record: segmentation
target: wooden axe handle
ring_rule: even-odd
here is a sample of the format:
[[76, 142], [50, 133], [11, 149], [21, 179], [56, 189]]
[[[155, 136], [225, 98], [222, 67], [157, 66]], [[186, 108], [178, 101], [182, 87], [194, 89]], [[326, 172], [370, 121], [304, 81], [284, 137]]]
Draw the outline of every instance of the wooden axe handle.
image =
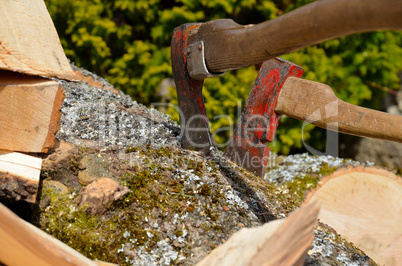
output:
[[189, 44], [203, 40], [205, 44], [205, 56], [206, 64], [210, 72], [217, 73], [261, 63], [266, 60], [309, 46], [331, 39], [350, 34], [385, 29], [402, 29], [402, 0], [322, 0], [311, 3], [275, 19], [255, 25], [242, 26], [230, 20], [217, 20], [204, 23], [189, 36]]
[[293, 77], [289, 77], [285, 82], [280, 93], [275, 110], [279, 114], [283, 114], [315, 125], [320, 127], [339, 132], [354, 135], [400, 142], [402, 143], [402, 116], [393, 115], [383, 112], [361, 107], [344, 102], [337, 98], [331, 88], [327, 85], [316, 82]]

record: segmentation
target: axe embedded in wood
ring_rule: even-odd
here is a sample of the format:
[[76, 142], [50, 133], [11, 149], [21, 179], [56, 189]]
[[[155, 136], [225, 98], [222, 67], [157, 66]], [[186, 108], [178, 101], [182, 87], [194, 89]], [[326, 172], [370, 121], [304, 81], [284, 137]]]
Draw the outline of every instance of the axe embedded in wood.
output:
[[402, 142], [402, 117], [349, 104], [337, 98], [330, 87], [321, 83], [300, 79], [303, 70], [295, 64], [279, 58], [264, 61], [261, 67], [259, 73], [248, 98], [245, 107], [224, 155], [231, 160], [259, 176], [264, 176], [269, 156], [269, 147], [265, 144], [273, 140], [280, 119], [283, 114], [324, 128], [348, 134]]
[[225, 151], [224, 156], [259, 176], [264, 176], [270, 150], [266, 143], [273, 141], [277, 127], [281, 118], [275, 111], [275, 107], [282, 87], [287, 78], [291, 76], [296, 77], [300, 77], [303, 72], [302, 68], [288, 61], [277, 58], [266, 61], [262, 64], [255, 82], [251, 90], [242, 113], [227, 147]]
[[209, 127], [202, 95], [203, 80], [197, 80], [191, 77], [188, 72], [186, 63], [191, 55], [186, 51], [188, 48], [188, 32], [198, 26], [200, 24], [185, 24], [176, 28], [173, 34], [171, 45], [172, 68], [177, 92], [181, 127], [182, 147], [186, 149], [193, 147], [197, 150], [208, 149], [212, 144]]
[[349, 34], [382, 29], [402, 29], [402, 0], [373, 0], [369, 1], [349, 0], [322, 0], [310, 4], [272, 20], [256, 25], [242, 26], [229, 19], [218, 20], [205, 23], [184, 24], [176, 28], [173, 35], [171, 47], [173, 73], [177, 90], [180, 116], [182, 143], [183, 148], [192, 147], [197, 150], [208, 149], [212, 144], [202, 93], [203, 79], [221, 74], [225, 71], [260, 63], [266, 60], [327, 40]]

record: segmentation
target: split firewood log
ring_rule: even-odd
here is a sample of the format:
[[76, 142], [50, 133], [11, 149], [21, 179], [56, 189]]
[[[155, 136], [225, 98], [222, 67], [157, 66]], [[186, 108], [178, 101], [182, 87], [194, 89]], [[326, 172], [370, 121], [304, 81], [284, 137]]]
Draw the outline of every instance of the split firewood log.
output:
[[31, 203], [35, 203], [37, 193], [39, 185], [40, 175], [42, 160], [41, 158], [20, 153], [0, 150], [0, 198], [15, 201], [23, 200]]
[[41, 152], [47, 152], [54, 144], [55, 135], [59, 129], [61, 113], [60, 110], [64, 97], [64, 91], [58, 82], [39, 77], [29, 76], [8, 71], [0, 71], [0, 149], [14, 151], [34, 153]]
[[290, 214], [286, 219], [276, 220], [259, 227], [250, 229], [245, 228], [236, 233], [231, 237], [222, 245], [215, 249], [197, 265], [199, 266], [224, 265], [299, 265], [303, 265], [306, 254], [314, 238], [313, 230], [316, 224], [318, 213], [320, 208], [317, 202], [312, 203], [297, 210]]
[[93, 261], [87, 258], [75, 250], [60, 241], [21, 219], [6, 207], [0, 203], [0, 264], [12, 266], [27, 265], [74, 265], [78, 266], [85, 265], [114, 265], [98, 261]]
[[308, 194], [305, 204], [313, 200], [321, 202], [321, 211], [319, 215], [319, 219], [333, 228], [343, 237], [348, 241], [352, 242], [374, 260], [381, 265], [401, 265], [402, 260], [402, 179], [391, 172], [385, 170], [372, 167], [358, 167], [354, 168], [342, 169], [321, 180], [318, 188]]
[[26, 0], [24, 1], [2, 1], [0, 8], [0, 17], [1, 21], [0, 26], [0, 69], [7, 70], [33, 75], [38, 75], [52, 77], [56, 77], [60, 79], [74, 80], [75, 76], [61, 46], [59, 38], [56, 30], [43, 0]]

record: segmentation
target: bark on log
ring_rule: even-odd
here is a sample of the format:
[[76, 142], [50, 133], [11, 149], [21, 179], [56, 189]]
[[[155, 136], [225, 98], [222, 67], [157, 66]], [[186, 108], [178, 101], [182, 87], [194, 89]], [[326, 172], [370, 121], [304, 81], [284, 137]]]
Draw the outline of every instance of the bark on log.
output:
[[402, 178], [395, 175], [388, 171], [371, 167], [372, 168], [357, 167], [340, 170], [322, 180], [319, 188], [309, 193], [305, 202], [306, 203], [317, 200], [321, 203], [321, 211], [319, 215], [319, 219], [333, 228], [347, 240], [352, 242], [374, 260], [381, 265], [400, 265], [402, 258]]
[[23, 154], [9, 151], [0, 150], [0, 198], [15, 201], [23, 200], [31, 203], [35, 203], [37, 193], [39, 184], [42, 159], [40, 158]]
[[8, 71], [0, 71], [0, 149], [14, 151], [35, 153], [38, 152], [47, 152], [54, 144], [54, 139], [55, 135], [59, 129], [61, 113], [60, 110], [64, 97], [64, 90], [57, 82], [38, 77], [29, 76]]
[[0, 7], [0, 15], [1, 19], [0, 28], [0, 69], [7, 70], [33, 75], [39, 75], [51, 77], [56, 77], [61, 79], [74, 80], [75, 76], [67, 59], [62, 48], [58, 35], [43, 0], [26, 0], [24, 1], [2, 1]]

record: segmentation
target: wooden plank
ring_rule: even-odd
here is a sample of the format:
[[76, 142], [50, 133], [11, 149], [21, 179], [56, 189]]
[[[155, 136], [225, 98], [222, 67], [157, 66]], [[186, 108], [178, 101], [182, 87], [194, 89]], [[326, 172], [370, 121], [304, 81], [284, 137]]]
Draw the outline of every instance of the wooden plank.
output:
[[54, 138], [60, 126], [60, 120], [61, 114], [60, 110], [64, 97], [64, 90], [57, 82], [38, 77], [24, 75], [7, 71], [0, 71], [0, 149], [24, 152], [47, 152], [54, 144]]
[[43, 0], [26, 0], [24, 1], [2, 1], [0, 7], [0, 15], [1, 19], [0, 28], [0, 69], [14, 71], [32, 75], [39, 75], [71, 80], [75, 78], [74, 74], [62, 48], [57, 32], [49, 15]]
[[39, 184], [42, 159], [38, 157], [28, 155], [20, 153], [0, 150], [0, 198], [15, 201], [23, 200], [31, 203], [35, 203]]
[[320, 182], [320, 187], [309, 193], [305, 203], [315, 200], [321, 201], [321, 211], [319, 215], [320, 220], [332, 227], [347, 240], [353, 243], [380, 265], [401, 265], [402, 257], [402, 178], [394, 175], [393, 173], [381, 169], [373, 168], [355, 167], [357, 168], [342, 169], [327, 177]]
[[2, 204], [0, 204], [0, 262], [8, 266], [19, 265], [56, 265], [60, 266], [69, 265], [97, 265], [97, 264], [63, 243], [47, 234], [34, 226], [26, 222], [21, 219]]
[[196, 266], [247, 265], [303, 265], [304, 259], [314, 237], [313, 230], [316, 224], [318, 213], [320, 208], [316, 201], [312, 203], [297, 210], [290, 214], [286, 220], [276, 220], [259, 227], [250, 229], [245, 228], [236, 233], [223, 244], [214, 250]]

